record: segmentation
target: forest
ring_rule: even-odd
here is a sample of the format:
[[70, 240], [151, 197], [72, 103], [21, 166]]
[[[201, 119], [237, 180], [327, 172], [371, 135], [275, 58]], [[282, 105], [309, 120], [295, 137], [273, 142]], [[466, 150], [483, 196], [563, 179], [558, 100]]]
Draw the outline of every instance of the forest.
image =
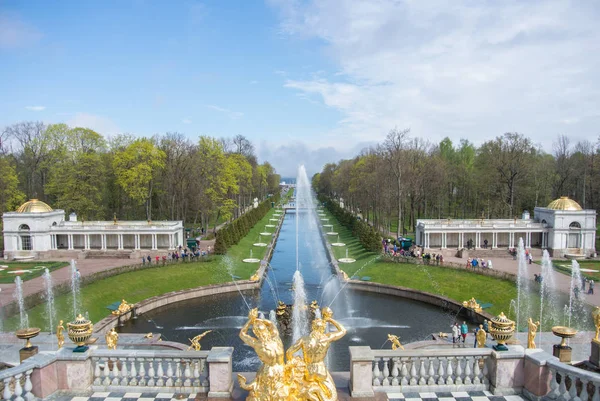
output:
[[63, 209], [68, 214], [75, 212], [80, 220], [112, 220], [113, 216], [123, 220], [183, 220], [186, 225], [209, 228], [236, 217], [256, 199], [263, 200], [270, 194], [277, 193], [280, 177], [268, 162], [258, 163], [253, 144], [241, 134], [231, 138], [216, 138], [201, 135], [196, 142], [179, 133], [167, 133], [150, 137], [141, 137], [123, 134], [108, 138], [88, 128], [70, 127], [64, 124], [45, 124], [41, 122], [20, 122], [6, 127], [0, 131], [0, 212], [13, 211], [27, 199], [38, 198], [56, 209]]
[[432, 143], [423, 138], [411, 135], [410, 130], [392, 129], [381, 143], [364, 150], [354, 158], [325, 165], [320, 173], [315, 174], [312, 179], [312, 186], [318, 194], [344, 201], [345, 206], [360, 214], [384, 232], [388, 231], [401, 235], [414, 230], [416, 220], [420, 218], [454, 219], [477, 218], [519, 218], [524, 210], [532, 212], [535, 206], [544, 207], [559, 196], [567, 196], [576, 201], [585, 209], [600, 209], [600, 142], [583, 141], [572, 144], [567, 136], [558, 136], [553, 144], [552, 153], [547, 153], [526, 136], [519, 133], [506, 133], [483, 143], [479, 147], [464, 139], [455, 144], [447, 136], [439, 143]]

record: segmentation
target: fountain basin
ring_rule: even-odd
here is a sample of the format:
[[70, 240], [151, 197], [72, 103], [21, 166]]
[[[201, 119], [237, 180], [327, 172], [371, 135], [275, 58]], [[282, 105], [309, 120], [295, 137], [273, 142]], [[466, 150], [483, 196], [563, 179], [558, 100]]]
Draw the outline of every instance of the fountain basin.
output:
[[346, 245], [345, 243], [333, 243], [330, 245], [338, 247], [342, 247]]
[[261, 243], [254, 243], [253, 246], [261, 247], [265, 247], [268, 245], [265, 243], [259, 242]]
[[246, 263], [256, 263], [260, 262], [260, 259], [254, 258], [248, 258], [241, 260]]
[[269, 228], [273, 228], [277, 226], [273, 225], [267, 224], [269, 225], [265, 225], [265, 227]]
[[279, 219], [269, 219], [269, 221], [279, 221]]
[[25, 329], [16, 330], [15, 335], [20, 339], [26, 340], [26, 344], [24, 348], [27, 349], [32, 348], [32, 343], [31, 345], [30, 339], [35, 337], [40, 333], [41, 329], [39, 328], [23, 328]]
[[338, 235], [338, 232], [328, 232], [325, 234], [330, 235], [334, 236], [332, 235]]
[[322, 221], [326, 222], [330, 220], [326, 218], [322, 218], [321, 221]]
[[574, 337], [577, 333], [577, 330], [574, 329], [569, 327], [563, 326], [555, 326], [551, 329], [553, 333], [553, 334], [561, 338], [563, 338], [562, 339], [560, 346], [565, 348], [566, 344], [566, 339]]
[[350, 258], [342, 258], [338, 259], [338, 262], [343, 263], [352, 263], [356, 262], [356, 259]]
[[269, 236], [273, 235], [273, 233], [267, 232], [261, 232], [260, 235], [263, 236]]

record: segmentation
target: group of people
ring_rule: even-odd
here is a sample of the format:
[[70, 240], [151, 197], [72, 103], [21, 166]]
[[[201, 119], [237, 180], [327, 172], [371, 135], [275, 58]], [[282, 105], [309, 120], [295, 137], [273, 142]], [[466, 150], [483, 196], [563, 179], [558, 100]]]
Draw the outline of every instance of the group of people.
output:
[[[212, 251], [210, 245], [207, 250], [199, 249], [192, 250], [187, 248], [184, 248], [180, 246], [178, 250], [176, 250], [171, 253], [160, 255], [155, 255], [154, 259], [156, 266], [160, 264], [165, 265], [166, 263], [177, 262], [181, 260], [184, 262], [188, 261], [192, 261], [195, 259], [206, 256]], [[152, 264], [153, 260], [152, 256], [148, 254], [147, 256], [142, 256], [142, 264], [144, 265], [148, 264], [148, 265]]]
[[[594, 291], [595, 283], [593, 279], [591, 280], [584, 276], [582, 276], [581, 279], [581, 290], [578, 286], [574, 286], [573, 291], [575, 298], [578, 299], [581, 292], [593, 295]], [[587, 293], [586, 290], [586, 285], [587, 287]]]
[[[469, 327], [464, 320], [460, 326], [457, 321], [451, 326], [452, 334], [452, 339], [454, 344], [466, 343], [466, 339], [469, 332]], [[487, 338], [487, 334], [489, 331], [489, 322], [485, 319], [483, 323], [473, 330], [474, 334], [474, 348], [483, 347]]]
[[479, 267], [484, 268], [489, 268], [489, 269], [493, 268], [493, 264], [491, 260], [486, 261], [482, 258], [479, 259], [475, 258], [468, 258], [466, 262], [466, 266], [464, 266], [468, 269], [471, 268], [475, 268]]

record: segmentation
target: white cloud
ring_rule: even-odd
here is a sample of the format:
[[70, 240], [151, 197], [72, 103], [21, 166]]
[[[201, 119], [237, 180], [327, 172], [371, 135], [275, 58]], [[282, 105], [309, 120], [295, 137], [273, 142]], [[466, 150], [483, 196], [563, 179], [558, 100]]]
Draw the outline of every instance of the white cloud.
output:
[[41, 39], [43, 35], [34, 27], [21, 20], [18, 16], [12, 14], [0, 12], [0, 49], [14, 49], [24, 47], [35, 43]]
[[207, 108], [217, 111], [226, 115], [231, 119], [237, 119], [241, 118], [244, 114], [241, 112], [232, 111], [232, 110], [214, 105], [206, 105]]
[[73, 117], [66, 121], [66, 124], [71, 127], [79, 127], [91, 129], [105, 136], [120, 134], [122, 131], [113, 121], [108, 118], [92, 114], [79, 112], [74, 115]]
[[600, 11], [594, 4], [572, 0], [552, 0], [541, 2], [500, 2], [383, 0], [367, 2], [348, 0], [269, 0], [281, 13], [281, 29], [286, 35], [320, 39], [326, 46], [326, 54], [338, 65], [338, 70], [328, 76], [301, 78], [287, 74], [285, 86], [342, 113], [343, 117], [332, 134], [357, 140], [380, 139], [393, 127], [411, 127], [413, 135], [425, 137], [437, 142], [445, 136], [455, 139], [465, 137], [479, 143], [508, 131], [520, 131], [548, 149], [558, 134], [579, 134], [595, 138], [600, 117], [596, 107], [600, 102], [600, 48], [600, 31], [596, 29]]
[[192, 122], [192, 120], [188, 118], [184, 118], [183, 120], [182, 118], [182, 123], [185, 124], [191, 124]]
[[259, 81], [257, 80], [251, 80], [249, 83], [249, 84], [254, 85], [259, 83]]
[[25, 109], [32, 111], [42, 111], [46, 109], [46, 106], [26, 106]]

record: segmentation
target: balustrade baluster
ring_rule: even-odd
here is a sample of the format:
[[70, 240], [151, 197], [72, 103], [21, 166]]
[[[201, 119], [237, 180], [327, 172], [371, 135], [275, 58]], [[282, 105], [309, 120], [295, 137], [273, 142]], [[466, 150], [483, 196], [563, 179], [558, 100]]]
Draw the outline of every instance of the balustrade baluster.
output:
[[569, 374], [570, 383], [569, 392], [568, 392], [570, 400], [575, 401], [581, 401], [577, 395], [577, 385], [576, 387], [577, 377], [575, 376], [570, 376]]
[[101, 385], [102, 381], [101, 375], [102, 373], [100, 367], [100, 362], [99, 358], [94, 358], [96, 359], [93, 359], [95, 365], [94, 368], [94, 380], [93, 384], [98, 386]]
[[148, 380], [147, 385], [150, 387], [154, 387], [156, 382], [155, 381], [155, 376], [154, 359], [150, 358], [148, 360]]
[[119, 366], [119, 360], [118, 358], [114, 358], [113, 360], [112, 379], [111, 384], [114, 385], [118, 385], [119, 383], [120, 374], [118, 364]]
[[479, 384], [481, 383], [480, 374], [481, 376], [480, 363], [481, 359], [479, 359], [475, 358], [473, 368], [474, 366], [473, 373], [473, 383], [475, 384]]
[[33, 385], [32, 387], [31, 376], [33, 369], [26, 371], [25, 376], [24, 394], [24, 398], [28, 401], [32, 401], [36, 398], [35, 397], [31, 391], [32, 391]]
[[447, 364], [446, 375], [447, 373], [446, 384], [448, 385], [452, 385], [454, 384], [452, 360], [453, 359], [452, 357], [448, 357], [447, 360]]
[[138, 383], [138, 372], [136, 366], [136, 360], [135, 358], [131, 358], [131, 369], [130, 373], [131, 379], [129, 383], [132, 386], [136, 386]]
[[488, 370], [489, 357], [485, 357], [483, 360], [482, 382], [482, 383], [486, 385], [489, 384], [489, 368]]
[[163, 359], [158, 357], [157, 362], [157, 380], [156, 385], [160, 387], [164, 387], [164, 378], [163, 363]]
[[389, 371], [389, 367], [388, 362], [389, 364], [389, 358], [384, 357], [383, 359], [382, 357], [383, 363], [383, 378], [382, 385], [384, 386], [388, 386], [390, 385], [389, 376], [390, 375]]
[[176, 368], [176, 372], [175, 377], [176, 377], [175, 384], [176, 387], [180, 387], [182, 386], [181, 373], [181, 359], [177, 358], [178, 359], [175, 359]]
[[127, 358], [123, 358], [122, 360], [121, 373], [121, 378], [120, 385], [123, 386], [127, 386], [129, 382], [129, 375], [127, 365], [128, 361]]
[[406, 364], [406, 359], [402, 358], [401, 361], [401, 365], [400, 374], [401, 378], [400, 383], [401, 386], [407, 386], [408, 384], [408, 370]]
[[592, 398], [592, 401], [600, 401], [600, 386], [593, 383], [594, 385], [594, 394]]
[[457, 357], [456, 360], [456, 370], [455, 384], [459, 385], [463, 384], [462, 373], [463, 375], [462, 364], [462, 359], [461, 357]]
[[191, 360], [189, 359], [185, 361], [185, 368], [184, 373], [185, 377], [184, 386], [187, 387], [191, 387], [191, 382], [192, 372], [190, 368], [190, 364]]
[[168, 387], [172, 387], [173, 385], [173, 376], [174, 374], [172, 364], [172, 359], [168, 359], [167, 366], [167, 375], [166, 386]]
[[438, 361], [437, 384], [440, 385], [444, 385], [445, 383], [445, 375], [444, 364], [445, 358], [439, 356]]
[[199, 387], [200, 385], [200, 360], [194, 360], [192, 361], [194, 370], [193, 371], [193, 386], [195, 387]]
[[411, 386], [417, 384], [417, 372], [416, 367], [417, 359], [413, 357], [413, 358], [410, 359], [411, 364], [410, 373], [410, 378], [409, 383]]
[[102, 358], [103, 364], [103, 378], [102, 385], [107, 386], [109, 386], [111, 381], [110, 380], [110, 359], [108, 358]]
[[580, 379], [581, 383], [582, 383], [581, 388], [580, 396], [579, 397], [581, 401], [588, 401], [589, 396], [587, 391], [588, 381], [586, 380]]
[[398, 358], [392, 358], [392, 373], [391, 371], [392, 379], [392, 386], [398, 386], [399, 384], [399, 378], [398, 380], [399, 373], [398, 362]]
[[373, 372], [373, 386], [381, 386], [379, 365], [379, 359], [377, 358], [375, 358]]
[[424, 385], [427, 383], [426, 378], [426, 370], [425, 366], [427, 359], [423, 357], [424, 358], [419, 358], [420, 363], [419, 374], [418, 384], [420, 385]]
[[563, 397], [564, 399], [568, 399], [568, 391], [566, 387], [566, 374], [563, 372], [561, 372], [561, 381], [559, 385], [559, 397]]
[[12, 396], [12, 394], [10, 388], [10, 383], [12, 379], [11, 377], [10, 377], [3, 379], [4, 383], [3, 398], [3, 400], [10, 400]]
[[468, 385], [473, 383], [472, 382], [472, 376], [471, 378], [472, 373], [471, 366], [472, 362], [472, 358], [470, 357], [466, 357], [465, 360], [465, 376], [464, 383]]
[[428, 360], [428, 375], [427, 384], [430, 385], [435, 385], [436, 382], [434, 365], [435, 359], [436, 358], [429, 357]]
[[21, 382], [22, 373], [18, 373], [20, 374], [15, 375], [15, 388], [14, 392], [15, 396], [15, 401], [25, 401], [22, 397], [23, 390], [21, 384], [20, 380]]
[[550, 368], [550, 372], [552, 376], [550, 383], [550, 391], [547, 396], [548, 398], [552, 399], [556, 399], [560, 396], [559, 390], [559, 386], [556, 369]]
[[201, 358], [199, 362], [200, 362], [200, 371], [201, 375], [203, 375], [202, 385], [203, 387], [208, 388], [209, 386], [208, 378], [208, 374], [204, 374], [205, 371], [206, 373], [206, 360], [203, 358]]
[[139, 386], [145, 386], [147, 382], [146, 379], [145, 360], [144, 358], [140, 358], [139, 363], [139, 380], [138, 382]]

